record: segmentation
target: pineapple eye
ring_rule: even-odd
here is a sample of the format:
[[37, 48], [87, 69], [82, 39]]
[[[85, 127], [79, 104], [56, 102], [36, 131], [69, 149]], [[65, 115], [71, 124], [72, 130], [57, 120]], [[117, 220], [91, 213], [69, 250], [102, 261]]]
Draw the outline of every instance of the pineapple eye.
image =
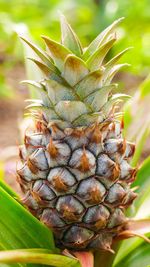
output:
[[75, 226], [73, 226], [65, 233], [64, 240], [68, 247], [71, 247], [73, 242], [77, 248], [79, 247], [83, 248], [86, 247], [86, 246], [89, 242], [92, 237], [93, 237], [94, 233], [88, 229], [81, 227]]
[[105, 228], [106, 225], [108, 221], [110, 214], [109, 210], [104, 206], [102, 205], [97, 205], [99, 206], [90, 207], [87, 211], [85, 215], [83, 221], [84, 219], [84, 222], [90, 225], [91, 225], [92, 229], [97, 230], [97, 231], [101, 229]]
[[61, 167], [57, 167], [59, 168], [53, 168], [49, 173], [48, 178], [47, 178], [54, 190], [59, 194], [66, 192], [66, 191], [68, 192], [73, 189], [72, 188], [76, 182], [76, 180], [75, 178], [70, 171], [65, 168]]
[[46, 208], [42, 213], [42, 215], [40, 217], [41, 221], [43, 221], [48, 227], [53, 228], [57, 228], [64, 227], [65, 225], [64, 221], [61, 219], [57, 213], [57, 211], [54, 212], [54, 210], [49, 208]]
[[79, 186], [76, 193], [80, 198], [85, 200], [87, 203], [92, 205], [97, 204], [103, 201], [104, 197], [105, 193], [106, 195], [106, 190], [104, 186], [97, 180], [93, 177], [89, 178], [80, 182]]
[[57, 200], [56, 207], [57, 211], [61, 214], [62, 218], [64, 218], [68, 221], [70, 222], [74, 221], [78, 221], [81, 217], [84, 211], [84, 207], [83, 206], [77, 199], [70, 195], [67, 196], [59, 197], [58, 202]]

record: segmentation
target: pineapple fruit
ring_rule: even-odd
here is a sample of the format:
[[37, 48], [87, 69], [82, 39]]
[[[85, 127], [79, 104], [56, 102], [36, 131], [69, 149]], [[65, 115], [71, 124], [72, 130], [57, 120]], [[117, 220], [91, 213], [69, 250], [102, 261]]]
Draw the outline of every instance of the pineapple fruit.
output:
[[118, 64], [118, 60], [128, 49], [124, 50], [107, 62], [105, 57], [116, 40], [115, 29], [122, 19], [117, 20], [102, 32], [96, 38], [87, 48], [83, 49], [78, 38], [63, 15], [61, 21], [62, 38], [60, 44], [45, 36], [42, 37], [46, 44], [47, 49], [45, 52], [23, 37], [22, 38], [34, 51], [38, 58], [31, 60], [39, 67], [43, 74], [43, 81], [24, 81], [34, 86], [41, 94], [40, 100], [32, 100], [27, 108], [35, 122], [33, 126], [26, 130], [24, 141], [24, 145], [20, 146], [20, 156], [22, 164], [17, 170], [17, 179], [25, 195], [23, 202], [35, 216], [53, 230], [57, 246], [61, 248], [77, 251], [95, 249], [99, 249], [111, 251], [111, 244], [123, 230], [128, 220], [125, 214], [126, 208], [131, 204], [137, 195], [129, 188], [136, 175], [136, 170], [130, 166], [130, 160], [134, 153], [135, 145], [126, 141], [122, 134], [123, 124], [120, 113], [116, 109], [119, 101], [129, 96], [122, 94], [112, 94], [117, 85], [111, 82], [116, 73], [127, 64]]

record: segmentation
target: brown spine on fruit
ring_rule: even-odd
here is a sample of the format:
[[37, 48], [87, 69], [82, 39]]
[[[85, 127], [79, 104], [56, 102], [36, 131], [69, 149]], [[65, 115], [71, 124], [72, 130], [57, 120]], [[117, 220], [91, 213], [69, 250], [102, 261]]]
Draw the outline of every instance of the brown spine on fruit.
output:
[[37, 174], [38, 170], [38, 168], [31, 162], [30, 158], [27, 160], [27, 164], [29, 168], [33, 174]]
[[90, 166], [89, 160], [86, 154], [85, 147], [83, 149], [83, 153], [80, 159], [80, 163], [78, 168], [81, 172], [85, 172], [90, 170], [91, 164]]
[[96, 185], [95, 187], [91, 188], [90, 193], [90, 199], [88, 201], [89, 204], [96, 204], [100, 202], [101, 201], [101, 197], [99, 193], [99, 191]]
[[121, 154], [124, 154], [126, 149], [126, 143], [125, 138], [122, 143], [120, 143], [118, 150]]
[[31, 191], [31, 194], [36, 201], [39, 202], [41, 201], [41, 199], [38, 193], [37, 193], [33, 191]]
[[121, 129], [124, 129], [124, 119], [122, 117], [121, 124]]
[[53, 177], [53, 180], [54, 186], [58, 192], [66, 192], [68, 188], [65, 183], [64, 184], [60, 176], [58, 175], [57, 175]]
[[50, 138], [50, 141], [47, 149], [52, 158], [56, 158], [58, 154], [58, 150], [55, 146], [53, 142], [52, 138]]
[[102, 135], [99, 127], [97, 123], [93, 131], [91, 138], [91, 142], [93, 142], [97, 144], [100, 143], [102, 139]]
[[74, 210], [72, 210], [67, 206], [69, 205], [63, 205], [63, 217], [69, 220], [70, 221], [75, 221], [79, 218], [78, 217], [75, 213], [74, 215]]

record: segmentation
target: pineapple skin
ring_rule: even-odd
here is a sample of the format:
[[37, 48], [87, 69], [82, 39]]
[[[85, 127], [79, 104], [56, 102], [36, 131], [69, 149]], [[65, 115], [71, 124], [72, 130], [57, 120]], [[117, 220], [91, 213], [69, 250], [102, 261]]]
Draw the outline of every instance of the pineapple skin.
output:
[[23, 203], [36, 217], [53, 230], [57, 246], [61, 248], [77, 251], [93, 249], [99, 249], [111, 251], [111, 244], [123, 230], [128, 220], [125, 215], [126, 208], [131, 205], [137, 195], [129, 188], [136, 175], [136, 170], [130, 166], [130, 160], [134, 153], [135, 145], [126, 141], [122, 135], [123, 123], [116, 117], [120, 114], [115, 113], [115, 107], [121, 99], [128, 96], [121, 94], [112, 94], [112, 90], [116, 88], [116, 84], [111, 83], [114, 76], [119, 69], [126, 64], [116, 64], [120, 58], [128, 49], [121, 52], [106, 63], [105, 57], [116, 39], [115, 28], [122, 19], [116, 21], [102, 32], [89, 46], [84, 52], [79, 40], [63, 16], [61, 22], [62, 39], [61, 44], [43, 36], [48, 50], [45, 52], [23, 37], [22, 38], [34, 51], [39, 59], [31, 59], [39, 67], [43, 74], [43, 80], [38, 82], [32, 81], [25, 82], [32, 85], [42, 94], [40, 100], [34, 100], [28, 107], [35, 120], [35, 125], [26, 130], [24, 141], [24, 145], [20, 146], [20, 153], [21, 165], [17, 170], [17, 179], [25, 195]]
[[20, 155], [23, 165], [17, 172], [18, 180], [25, 195], [23, 202], [33, 214], [53, 230], [55, 237], [57, 246], [61, 248], [66, 248], [74, 250], [99, 249], [110, 250], [112, 241], [123, 228], [128, 219], [124, 214], [125, 210], [135, 199], [136, 195], [130, 188], [130, 183], [134, 180], [135, 174], [135, 170], [130, 166], [129, 161], [134, 152], [134, 144], [125, 141], [122, 137], [122, 129], [120, 121], [106, 123], [85, 128], [73, 129], [66, 131], [61, 130], [55, 125], [51, 126], [50, 129], [38, 124], [34, 132], [25, 135], [25, 145], [20, 147]]

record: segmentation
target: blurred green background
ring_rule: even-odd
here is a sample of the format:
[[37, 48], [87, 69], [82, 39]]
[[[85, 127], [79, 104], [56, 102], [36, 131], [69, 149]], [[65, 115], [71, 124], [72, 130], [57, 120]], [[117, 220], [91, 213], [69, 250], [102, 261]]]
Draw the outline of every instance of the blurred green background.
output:
[[[117, 30], [117, 35], [119, 39], [109, 55], [111, 56], [128, 47], [133, 45], [133, 49], [123, 57], [122, 61], [131, 64], [129, 68], [120, 73], [116, 78], [119, 83], [119, 89], [133, 95], [141, 88], [140, 84], [149, 75], [150, 57], [150, 1], [148, 0], [56, 0], [0, 0], [0, 123], [1, 127], [0, 150], [2, 161], [9, 157], [13, 156], [16, 152], [16, 145], [20, 142], [18, 141], [19, 133], [18, 128], [22, 119], [24, 104], [24, 99], [28, 97], [29, 91], [22, 85], [19, 82], [24, 79], [30, 74], [25, 72], [24, 55], [24, 49], [18, 37], [19, 33], [31, 37], [38, 44], [43, 45], [40, 35], [42, 34], [47, 35], [56, 40], [60, 39], [59, 16], [60, 11], [64, 14], [80, 38], [85, 47], [102, 30], [116, 19], [123, 16], [125, 19]], [[146, 83], [146, 90], [150, 93], [149, 79]], [[144, 114], [150, 112], [145, 109]], [[141, 119], [137, 118], [136, 123]]]
[[[85, 46], [104, 28], [117, 18], [124, 16], [125, 19], [118, 30], [118, 34], [119, 40], [111, 53], [115, 53], [128, 46], [134, 46], [133, 50], [125, 55], [123, 61], [127, 61], [131, 66], [129, 70], [134, 76], [137, 75], [142, 78], [148, 75], [150, 59], [150, 4], [149, 0], [127, 0], [125, 1], [119, 0], [69, 0], [8, 0], [8, 1], [0, 0], [0, 97], [12, 97], [13, 93], [13, 81], [11, 84], [9, 77], [10, 71], [16, 69], [21, 72], [23, 63], [23, 53], [21, 44], [16, 33], [20, 34], [30, 32], [32, 36], [37, 42], [41, 44], [40, 35], [43, 34], [48, 35], [57, 40], [59, 40], [60, 33], [59, 24], [59, 12], [63, 12], [66, 16], [73, 27], [76, 31]], [[18, 69], [20, 65], [20, 70]]]
[[16, 32], [21, 33], [19, 34], [25, 33], [29, 30], [34, 39], [41, 44], [40, 35], [43, 34], [48, 35], [57, 40], [59, 40], [60, 33], [59, 24], [59, 12], [63, 12], [65, 14], [72, 26], [76, 31], [85, 46], [104, 28], [117, 18], [124, 16], [125, 19], [118, 30], [118, 36], [120, 39], [113, 49], [112, 53], [115, 53], [128, 46], [134, 46], [133, 50], [125, 55], [123, 60], [132, 65], [129, 71], [138, 76], [143, 77], [147, 75], [149, 70], [150, 56], [150, 4], [149, 0], [128, 0], [124, 1], [120, 0], [70, 0], [7, 0], [0, 0], [0, 50], [1, 54], [0, 59], [1, 66], [0, 73], [0, 84], [1, 88], [0, 93], [1, 96], [7, 96], [12, 93], [11, 90], [12, 85], [7, 82], [8, 77], [6, 77], [11, 69], [23, 63], [23, 52]]

